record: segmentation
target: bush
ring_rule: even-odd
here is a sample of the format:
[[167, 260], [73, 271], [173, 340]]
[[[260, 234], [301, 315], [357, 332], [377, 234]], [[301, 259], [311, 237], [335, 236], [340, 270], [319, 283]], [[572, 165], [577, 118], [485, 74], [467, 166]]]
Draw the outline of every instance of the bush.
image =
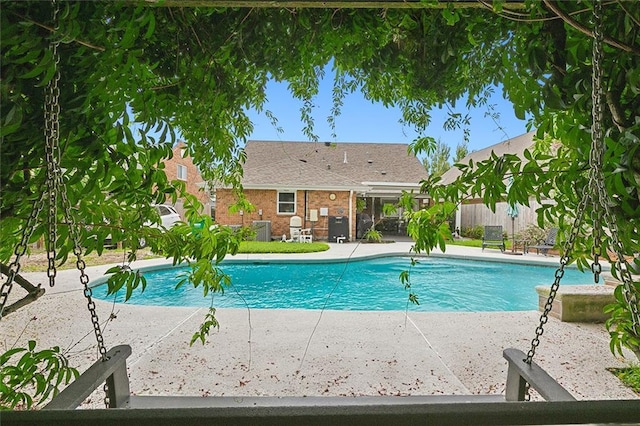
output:
[[0, 411], [6, 409], [31, 409], [46, 402], [49, 398], [57, 395], [63, 387], [79, 376], [78, 370], [70, 366], [64, 353], [57, 347], [36, 352], [36, 341], [30, 340], [27, 348], [13, 348], [0, 355]]
[[372, 227], [373, 228], [371, 228], [365, 232], [364, 237], [368, 242], [374, 242], [378, 243], [382, 242], [382, 233]]
[[538, 242], [545, 239], [548, 233], [548, 229], [544, 229], [537, 226], [533, 224], [531, 224], [516, 234], [516, 239], [524, 241], [528, 244], [534, 244]]
[[466, 238], [476, 239], [478, 240], [482, 239], [484, 232], [484, 227], [480, 225], [476, 225], [476, 226], [463, 229], [461, 235]]

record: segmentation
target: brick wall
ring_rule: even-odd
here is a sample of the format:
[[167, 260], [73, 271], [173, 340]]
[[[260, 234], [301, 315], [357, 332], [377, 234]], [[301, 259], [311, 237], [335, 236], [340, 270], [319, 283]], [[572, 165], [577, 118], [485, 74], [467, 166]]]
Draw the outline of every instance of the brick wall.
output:
[[[272, 236], [279, 239], [283, 234], [290, 238], [289, 222], [293, 215], [301, 216], [303, 228], [313, 228], [314, 239], [327, 240], [329, 220], [326, 216], [320, 216], [320, 208], [327, 207], [329, 216], [344, 216], [348, 221], [349, 213], [349, 191], [307, 191], [307, 207], [305, 215], [305, 191], [301, 190], [296, 191], [296, 214], [277, 214], [277, 190], [257, 190], [245, 189], [244, 193], [246, 197], [255, 207], [255, 211], [251, 213], [245, 212], [241, 215], [237, 213], [230, 213], [229, 208], [235, 201], [232, 191], [227, 189], [216, 189], [216, 222], [225, 225], [239, 225], [250, 226], [254, 220], [267, 220], [271, 221]], [[355, 239], [355, 216], [356, 198], [355, 193], [352, 198], [352, 221], [350, 225], [352, 234]], [[318, 209], [318, 222], [312, 223], [309, 216], [312, 209]], [[331, 194], [335, 194], [335, 199], [331, 199]], [[259, 214], [261, 209], [263, 215]]]
[[[182, 151], [185, 146], [184, 142], [179, 142], [173, 149], [173, 158], [165, 161], [165, 171], [166, 175], [169, 180], [178, 180], [178, 165], [186, 167], [187, 172], [186, 189], [188, 193], [195, 195], [204, 206], [204, 213], [210, 213], [211, 209], [210, 202], [210, 197], [207, 191], [200, 188], [197, 184], [203, 183], [203, 179], [197, 168], [193, 163], [190, 157], [182, 157]], [[179, 199], [175, 206], [179, 213], [183, 216], [183, 200]]]

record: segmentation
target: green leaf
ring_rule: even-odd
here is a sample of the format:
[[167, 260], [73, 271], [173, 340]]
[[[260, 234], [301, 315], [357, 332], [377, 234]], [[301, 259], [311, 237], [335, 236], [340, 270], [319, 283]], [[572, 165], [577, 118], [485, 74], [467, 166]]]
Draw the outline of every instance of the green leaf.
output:
[[48, 71], [48, 69], [52, 64], [52, 59], [53, 57], [51, 51], [45, 50], [41, 59], [39, 63], [30, 71], [26, 73], [19, 76], [22, 79], [31, 79], [40, 75]]
[[413, 293], [410, 293], [409, 296], [409, 301], [414, 304], [416, 305], [420, 305], [419, 300], [417, 295]]

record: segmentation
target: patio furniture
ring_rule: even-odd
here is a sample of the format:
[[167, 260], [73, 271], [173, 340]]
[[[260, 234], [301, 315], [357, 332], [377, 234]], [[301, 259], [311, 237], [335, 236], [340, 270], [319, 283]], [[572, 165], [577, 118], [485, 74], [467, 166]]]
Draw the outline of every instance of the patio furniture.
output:
[[529, 246], [527, 250], [532, 248], [536, 250], [536, 254], [539, 254], [541, 250], [545, 257], [548, 253], [548, 250], [555, 246], [558, 229], [554, 227], [549, 229], [548, 233], [544, 240], [538, 240], [538, 244]]
[[300, 216], [292, 216], [290, 219], [290, 239], [286, 240], [286, 236], [283, 235], [283, 242], [300, 242], [301, 240], [302, 224], [302, 220]]
[[494, 246], [500, 248], [501, 251], [504, 252], [506, 247], [505, 242], [502, 226], [484, 226], [484, 234], [482, 240], [482, 251], [485, 247]]
[[313, 237], [312, 233], [310, 228], [303, 228], [305, 229], [301, 229], [299, 235], [298, 239], [300, 243], [312, 243]]
[[519, 240], [515, 240], [514, 243], [514, 249], [517, 251], [520, 247], [522, 250], [522, 254], [527, 253], [529, 247], [528, 242], [529, 241], [525, 239], [521, 239]]

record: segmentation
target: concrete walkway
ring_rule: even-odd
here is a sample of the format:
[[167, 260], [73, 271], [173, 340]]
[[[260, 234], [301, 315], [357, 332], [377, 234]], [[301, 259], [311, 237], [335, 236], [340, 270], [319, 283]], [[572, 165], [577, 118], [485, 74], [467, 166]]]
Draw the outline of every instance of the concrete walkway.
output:
[[[512, 347], [527, 351], [539, 320], [540, 312], [441, 313], [365, 312], [239, 309], [221, 309], [216, 313], [221, 326], [204, 346], [198, 343], [189, 348], [189, 341], [207, 313], [204, 308], [137, 306], [96, 301], [97, 311], [103, 326], [106, 345], [129, 344], [134, 349], [129, 364], [132, 392], [141, 395], [215, 395], [256, 396], [314, 395], [319, 396], [458, 394], [499, 394], [504, 392], [506, 362], [502, 357], [502, 349]], [[552, 318], [548, 321], [535, 360], [578, 399], [628, 399], [637, 397], [605, 369], [627, 365], [609, 352], [608, 335], [602, 324], [563, 323]], [[96, 359], [95, 339], [76, 271], [59, 271], [57, 285], [40, 300], [0, 321], [0, 351], [36, 338], [41, 348], [57, 345], [66, 350], [72, 363], [82, 371]], [[237, 255], [234, 259], [319, 259], [359, 257], [388, 253], [409, 253], [411, 243], [398, 242], [389, 244], [332, 244], [329, 251], [302, 255]], [[530, 262], [557, 265], [558, 258], [534, 255], [509, 256], [494, 250], [448, 246], [446, 255], [488, 261]], [[101, 277], [108, 266], [98, 266], [86, 270], [92, 280]], [[46, 283], [46, 274], [23, 274], [35, 283]], [[167, 263], [157, 259], [136, 263], [135, 267]], [[99, 392], [86, 405], [101, 407]]]

